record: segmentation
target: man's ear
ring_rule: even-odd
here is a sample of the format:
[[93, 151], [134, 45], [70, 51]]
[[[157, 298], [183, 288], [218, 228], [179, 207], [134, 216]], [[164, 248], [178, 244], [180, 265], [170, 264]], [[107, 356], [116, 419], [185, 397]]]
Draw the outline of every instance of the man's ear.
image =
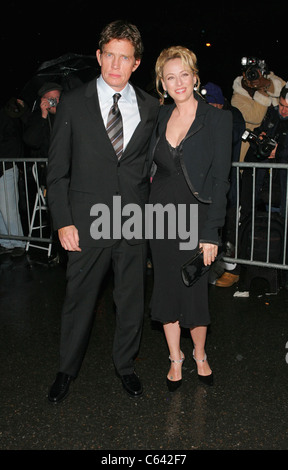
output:
[[141, 62], [141, 59], [136, 59], [135, 62], [134, 66], [132, 70], [133, 73], [139, 66]]
[[101, 65], [101, 52], [99, 48], [96, 52], [96, 56], [99, 64], [101, 68], [102, 63]]

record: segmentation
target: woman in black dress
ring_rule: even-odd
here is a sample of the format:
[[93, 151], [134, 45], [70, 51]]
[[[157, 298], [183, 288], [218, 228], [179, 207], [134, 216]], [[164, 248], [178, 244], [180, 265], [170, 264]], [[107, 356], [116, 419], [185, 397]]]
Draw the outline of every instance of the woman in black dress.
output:
[[[184, 356], [180, 348], [180, 339], [181, 327], [189, 328], [194, 346], [193, 357], [196, 361], [199, 379], [210, 386], [213, 382], [213, 375], [207, 360], [205, 349], [207, 326], [210, 322], [208, 303], [208, 274], [202, 276], [196, 284], [188, 288], [183, 284], [180, 273], [180, 268], [200, 247], [203, 251], [204, 264], [209, 265], [214, 261], [217, 254], [219, 241], [219, 229], [224, 225], [226, 206], [226, 194], [229, 187], [228, 179], [231, 163], [232, 116], [230, 112], [217, 109], [205, 103], [203, 99], [197, 92], [200, 82], [198, 74], [196, 57], [193, 52], [179, 45], [162, 51], [156, 63], [156, 85], [163, 104], [166, 93], [174, 100], [174, 104], [161, 106], [158, 120], [151, 144], [151, 155], [157, 167], [151, 186], [150, 204], [172, 204], [177, 207], [182, 203], [186, 209], [186, 228], [190, 233], [197, 231], [195, 246], [187, 250], [188, 242], [183, 250], [182, 239], [180, 235], [172, 239], [168, 232], [168, 219], [166, 219], [164, 239], [157, 239], [156, 233], [150, 241], [154, 272], [154, 286], [151, 304], [151, 319], [162, 322], [169, 350], [170, 368], [167, 378], [168, 389], [174, 391], [181, 385]], [[192, 204], [193, 210], [189, 211]]]

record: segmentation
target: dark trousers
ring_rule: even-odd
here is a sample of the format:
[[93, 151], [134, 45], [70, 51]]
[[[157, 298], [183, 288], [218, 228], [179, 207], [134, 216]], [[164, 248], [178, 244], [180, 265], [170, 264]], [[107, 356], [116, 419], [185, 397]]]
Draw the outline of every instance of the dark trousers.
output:
[[103, 280], [112, 263], [114, 274], [114, 287], [113, 296], [116, 307], [116, 326], [113, 347], [113, 359], [117, 372], [121, 375], [131, 374], [134, 370], [134, 360], [138, 352], [140, 344], [144, 311], [144, 296], [147, 248], [146, 244], [129, 245], [125, 240], [121, 240], [112, 246], [105, 248], [83, 248], [81, 252], [69, 252], [67, 268], [67, 289], [62, 314], [60, 353], [60, 371], [76, 377], [80, 368], [87, 348], [95, 314], [95, 306], [100, 288]]

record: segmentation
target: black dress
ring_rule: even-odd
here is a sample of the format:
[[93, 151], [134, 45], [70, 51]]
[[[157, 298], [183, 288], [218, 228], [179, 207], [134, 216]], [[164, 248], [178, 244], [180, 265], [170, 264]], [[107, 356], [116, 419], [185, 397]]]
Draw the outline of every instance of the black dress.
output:
[[[198, 326], [208, 325], [210, 321], [208, 302], [208, 272], [203, 276], [192, 287], [185, 287], [181, 277], [181, 267], [193, 254], [198, 248], [198, 243], [195, 250], [180, 250], [179, 242], [184, 241], [178, 237], [174, 239], [168, 238], [167, 225], [166, 223], [164, 239], [156, 239], [155, 233], [150, 242], [154, 273], [154, 285], [151, 303], [151, 316], [153, 320], [168, 323], [178, 321], [182, 327], [191, 328]], [[198, 204], [198, 232], [205, 220], [208, 205], [200, 202], [194, 197], [187, 184], [180, 165], [179, 152], [180, 146], [173, 148], [168, 142], [164, 133], [161, 137], [155, 151], [154, 160], [157, 165], [157, 170], [152, 182], [149, 202], [154, 205], [158, 203], [164, 206], [169, 203], [176, 205], [181, 204], [186, 204], [186, 217], [189, 217], [189, 204]], [[193, 231], [193, 219], [187, 222], [187, 231], [191, 225]]]

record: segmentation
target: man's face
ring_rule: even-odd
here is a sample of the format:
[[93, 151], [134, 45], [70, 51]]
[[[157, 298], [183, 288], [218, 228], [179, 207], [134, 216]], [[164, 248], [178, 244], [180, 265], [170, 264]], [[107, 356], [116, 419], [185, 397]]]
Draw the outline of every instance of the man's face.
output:
[[131, 42], [125, 39], [121, 40], [114, 39], [104, 45], [102, 54], [98, 49], [96, 55], [101, 68], [101, 73], [103, 78], [108, 85], [116, 91], [121, 91], [126, 85], [129, 80], [132, 73], [137, 69], [140, 64], [140, 59], [135, 59], [134, 54], [134, 47]]
[[279, 102], [279, 113], [282, 118], [287, 118], [288, 116], [288, 102], [282, 97], [280, 97]]

